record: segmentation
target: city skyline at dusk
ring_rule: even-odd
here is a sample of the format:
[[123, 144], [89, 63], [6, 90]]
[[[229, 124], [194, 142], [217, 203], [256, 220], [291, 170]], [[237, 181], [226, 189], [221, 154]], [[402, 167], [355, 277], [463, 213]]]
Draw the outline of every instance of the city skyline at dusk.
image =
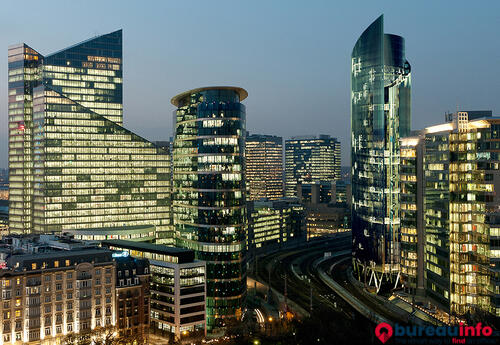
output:
[[385, 344], [431, 344], [498, 343], [500, 326], [500, 88], [498, 30], [500, 3], [488, 0], [478, 3], [459, 0], [423, 4], [397, 1], [258, 1], [250, 2], [158, 1], [139, 3], [130, 0], [71, 2], [57, 0], [41, 3], [28, 0], [20, 5], [5, 4], [0, 24], [0, 43], [6, 54], [0, 55], [0, 144], [0, 345], [168, 345]]
[[[307, 5], [293, 1], [286, 4], [261, 2], [212, 7], [201, 2], [191, 4], [159, 3], [146, 6], [132, 3], [118, 5], [90, 3], [84, 6], [56, 2], [41, 5], [33, 2], [23, 14], [23, 21], [41, 23], [35, 18], [48, 18], [58, 12], [58, 20], [46, 20], [34, 31], [30, 25], [20, 25], [16, 15], [5, 17], [1, 24], [0, 43], [5, 47], [23, 42], [33, 47], [43, 47], [42, 54], [47, 54], [90, 37], [120, 29], [124, 29], [124, 125], [149, 140], [168, 140], [172, 135], [172, 106], [162, 102], [183, 90], [205, 85], [240, 85], [249, 91], [247, 129], [252, 133], [279, 135], [286, 139], [292, 136], [326, 134], [336, 137], [342, 142], [342, 166], [349, 165], [349, 68], [352, 43], [361, 34], [363, 25], [384, 13], [386, 17], [386, 32], [402, 34], [407, 40], [407, 56], [412, 62], [412, 130], [442, 122], [446, 111], [478, 109], [491, 109], [495, 114], [499, 104], [494, 92], [499, 80], [495, 76], [495, 67], [487, 62], [499, 59], [500, 51], [495, 42], [495, 22], [499, 5], [492, 1], [483, 2], [481, 7], [465, 2], [441, 3], [424, 6], [387, 2], [384, 7], [367, 2], [361, 6], [342, 3], [315, 2]], [[0, 121], [0, 167], [7, 168], [7, 74], [4, 68], [0, 73], [1, 112]], [[7, 4], [4, 14], [15, 13], [15, 7], [9, 9]], [[7, 54], [2, 54], [0, 63], [7, 64]]]

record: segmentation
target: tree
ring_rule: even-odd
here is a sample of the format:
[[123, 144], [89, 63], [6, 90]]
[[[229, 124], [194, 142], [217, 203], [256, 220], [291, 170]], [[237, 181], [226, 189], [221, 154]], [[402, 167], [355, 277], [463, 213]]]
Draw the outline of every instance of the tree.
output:
[[136, 345], [144, 343], [144, 336], [141, 334], [137, 334], [126, 336], [121, 336], [117, 328], [113, 326], [108, 326], [106, 327], [99, 327], [87, 332], [75, 333], [71, 333], [64, 338], [62, 343], [66, 345]]

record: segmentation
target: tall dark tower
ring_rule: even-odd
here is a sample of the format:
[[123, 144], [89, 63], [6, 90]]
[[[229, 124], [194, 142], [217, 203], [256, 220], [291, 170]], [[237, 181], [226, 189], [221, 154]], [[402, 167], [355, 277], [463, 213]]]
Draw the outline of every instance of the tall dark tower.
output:
[[382, 280], [399, 272], [400, 184], [399, 170], [400, 162], [400, 149], [399, 138], [409, 135], [411, 122], [410, 103], [410, 92], [411, 88], [410, 65], [406, 59], [404, 37], [383, 33], [383, 14], [365, 30], [356, 43], [351, 56], [351, 128], [352, 204], [353, 263], [359, 277], [373, 283], [379, 291]]
[[245, 248], [246, 213], [245, 166], [245, 106], [239, 103], [247, 97], [247, 92], [243, 89], [235, 87], [206, 87], [187, 91], [173, 98], [171, 103], [177, 107], [175, 114], [175, 134], [173, 152], [173, 217], [175, 226], [177, 246], [194, 249], [198, 259], [206, 261], [207, 300], [206, 307], [208, 329], [224, 325], [226, 318], [241, 318], [243, 303], [246, 291]]

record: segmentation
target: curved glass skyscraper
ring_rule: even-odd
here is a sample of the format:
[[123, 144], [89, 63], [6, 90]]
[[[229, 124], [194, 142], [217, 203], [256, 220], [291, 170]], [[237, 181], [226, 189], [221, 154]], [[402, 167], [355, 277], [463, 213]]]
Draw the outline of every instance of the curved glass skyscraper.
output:
[[246, 275], [244, 258], [246, 218], [245, 178], [244, 174], [245, 168], [244, 152], [245, 148], [245, 106], [239, 102], [247, 97], [247, 92], [243, 89], [235, 87], [207, 87], [187, 91], [173, 98], [172, 103], [178, 108], [174, 115], [175, 119], [175, 136], [173, 150], [173, 164], [174, 168], [173, 183], [174, 188], [173, 209], [177, 245], [194, 250], [198, 259], [206, 261], [207, 295], [207, 325], [209, 329], [223, 325], [225, 318], [240, 318], [246, 291]]
[[400, 211], [400, 192], [399, 173], [400, 155], [399, 138], [409, 135], [411, 122], [410, 105], [410, 91], [411, 87], [410, 66], [405, 57], [404, 37], [384, 33], [382, 15], [365, 30], [356, 43], [352, 52], [351, 83], [351, 115], [352, 209], [353, 259], [359, 274], [369, 272], [378, 288], [384, 275], [398, 270]]

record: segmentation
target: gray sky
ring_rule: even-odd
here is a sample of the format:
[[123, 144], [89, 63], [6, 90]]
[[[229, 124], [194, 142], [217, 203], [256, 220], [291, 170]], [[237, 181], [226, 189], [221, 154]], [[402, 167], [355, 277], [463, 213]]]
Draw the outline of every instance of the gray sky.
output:
[[168, 139], [172, 134], [172, 96], [189, 89], [212, 85], [234, 85], [246, 88], [250, 95], [244, 102], [247, 107], [247, 127], [251, 132], [279, 135], [286, 138], [297, 135], [328, 134], [338, 137], [342, 144], [342, 165], [349, 165], [350, 97], [350, 54], [357, 39], [366, 27], [381, 14], [385, 14], [385, 32], [401, 35], [406, 38], [406, 55], [412, 66], [412, 121], [414, 129], [441, 122], [445, 111], [481, 109], [490, 109], [499, 116], [500, 104], [500, 1], [372, 1], [259, 0], [245, 1], [96, 1], [42, 1], [4, 2], [0, 14], [0, 46], [4, 53], [0, 57], [0, 167], [7, 167], [7, 46], [23, 41], [43, 54], [48, 54], [99, 34], [103, 34], [122, 28], [124, 37], [124, 126], [151, 140]]

